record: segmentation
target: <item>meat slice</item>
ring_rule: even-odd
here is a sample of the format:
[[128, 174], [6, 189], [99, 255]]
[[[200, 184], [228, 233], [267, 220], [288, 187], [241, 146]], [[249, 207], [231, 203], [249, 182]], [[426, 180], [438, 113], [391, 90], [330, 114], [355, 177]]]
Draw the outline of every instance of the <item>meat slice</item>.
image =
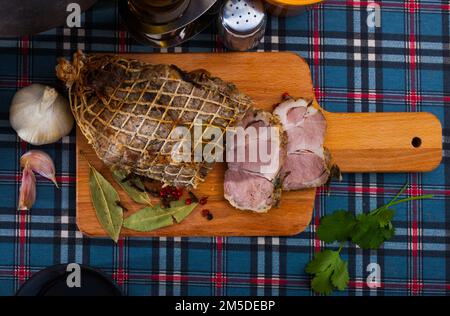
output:
[[[278, 174], [285, 156], [286, 137], [283, 132], [281, 123], [277, 117], [268, 112], [260, 110], [252, 110], [236, 125], [237, 129], [231, 130], [233, 134], [241, 127], [245, 132], [245, 142], [242, 136], [240, 143], [237, 136], [233, 137], [233, 143], [227, 142], [227, 157], [228, 167], [235, 170], [240, 169], [252, 173], [256, 173], [272, 182]], [[271, 136], [271, 131], [277, 134]], [[273, 131], [268, 130], [272, 126]]]
[[304, 151], [288, 154], [283, 168], [280, 173], [280, 176], [282, 180], [282, 189], [288, 191], [314, 187], [318, 187], [326, 183], [330, 177], [330, 169], [326, 162], [331, 160], [325, 156], [330, 156], [326, 150], [322, 150], [322, 152], [317, 151], [316, 153], [309, 151]]
[[278, 202], [280, 192], [276, 190], [273, 182], [258, 174], [242, 170], [229, 169], [225, 172], [224, 187], [224, 196], [230, 203], [233, 207], [243, 210], [249, 210], [257, 212], [266, 212], [274, 205]]
[[294, 100], [290, 98], [278, 106], [274, 109], [274, 114], [278, 115], [288, 136], [288, 143], [287, 150], [288, 154], [306, 150], [322, 149], [326, 130], [326, 121], [321, 111], [320, 111], [312, 106], [312, 101], [303, 99]]
[[[233, 132], [245, 131], [245, 139], [240, 133], [240, 142], [238, 136], [227, 137], [227, 155], [228, 169], [225, 174], [224, 185], [224, 196], [234, 207], [244, 210], [249, 210], [257, 212], [266, 212], [273, 206], [277, 204], [280, 198], [281, 190], [276, 184], [278, 179], [278, 175], [285, 158], [287, 137], [284, 133], [278, 118], [270, 113], [259, 110], [249, 111]], [[266, 129], [270, 127], [274, 127], [273, 131]], [[268, 154], [263, 157], [260, 152]]]
[[327, 182], [331, 174], [335, 172], [336, 167], [331, 165], [331, 158], [328, 152], [323, 146], [326, 129], [326, 120], [322, 112], [312, 106], [312, 100], [288, 98], [275, 108], [274, 114], [278, 115], [288, 136], [287, 153], [287, 157], [280, 172], [280, 177], [282, 184], [282, 189], [288, 191], [321, 186]]

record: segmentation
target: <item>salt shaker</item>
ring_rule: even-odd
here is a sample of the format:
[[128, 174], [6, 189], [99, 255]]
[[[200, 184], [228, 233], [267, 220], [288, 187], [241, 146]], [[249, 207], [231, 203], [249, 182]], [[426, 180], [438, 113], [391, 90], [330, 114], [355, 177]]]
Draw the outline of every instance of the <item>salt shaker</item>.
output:
[[226, 0], [221, 8], [218, 20], [219, 35], [221, 36], [223, 44], [229, 49], [234, 50], [243, 51], [251, 49], [257, 46], [261, 39], [264, 35], [266, 23], [266, 15], [264, 9], [264, 4], [259, 0]]

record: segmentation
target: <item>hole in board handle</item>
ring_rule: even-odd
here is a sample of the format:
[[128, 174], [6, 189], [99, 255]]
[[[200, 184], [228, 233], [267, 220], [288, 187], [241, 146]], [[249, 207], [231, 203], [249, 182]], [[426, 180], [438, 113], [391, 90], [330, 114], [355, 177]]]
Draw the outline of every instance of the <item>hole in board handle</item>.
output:
[[418, 148], [421, 147], [422, 143], [422, 141], [420, 137], [414, 137], [411, 142], [411, 143], [414, 148]]

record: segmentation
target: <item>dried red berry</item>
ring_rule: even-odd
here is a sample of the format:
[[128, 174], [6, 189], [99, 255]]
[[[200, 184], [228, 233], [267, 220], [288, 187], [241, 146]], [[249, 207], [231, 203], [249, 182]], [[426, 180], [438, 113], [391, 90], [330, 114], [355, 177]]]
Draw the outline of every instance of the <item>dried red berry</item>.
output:
[[202, 215], [203, 217], [207, 217], [210, 213], [208, 209], [203, 209], [202, 211]]
[[284, 92], [282, 95], [282, 99], [286, 99], [291, 96], [289, 94], [288, 92]]
[[199, 204], [201, 205], [205, 205], [207, 202], [208, 197], [203, 197], [199, 200]]
[[190, 205], [192, 203], [192, 199], [189, 198], [185, 200], [185, 204], [188, 205]]

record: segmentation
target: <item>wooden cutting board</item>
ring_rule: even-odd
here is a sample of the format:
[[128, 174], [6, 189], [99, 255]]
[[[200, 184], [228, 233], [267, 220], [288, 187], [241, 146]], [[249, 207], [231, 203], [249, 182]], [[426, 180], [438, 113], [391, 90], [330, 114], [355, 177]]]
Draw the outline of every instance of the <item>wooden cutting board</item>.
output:
[[[431, 171], [439, 165], [442, 155], [442, 129], [439, 120], [431, 113], [335, 113], [325, 112], [328, 125], [325, 146], [330, 149], [334, 160], [340, 167], [343, 172], [422, 172]], [[199, 206], [182, 223], [150, 232], [145, 233], [122, 229], [123, 236], [273, 236], [294, 235], [304, 230], [310, 223], [315, 197], [316, 190], [312, 189], [293, 192], [284, 192], [280, 206], [271, 210], [266, 214], [259, 214], [236, 210], [223, 198], [223, 179], [225, 164], [217, 165], [195, 192], [197, 196], [208, 196], [208, 204], [203, 207]], [[296, 97], [314, 98], [313, 87], [309, 68], [306, 62], [296, 54], [288, 52], [278, 53], [256, 53], [136, 54], [127, 56], [151, 63], [165, 63], [174, 64], [188, 71], [200, 68], [206, 69], [215, 76], [235, 83], [241, 91], [252, 97], [258, 107], [271, 111], [273, 104], [279, 102], [282, 94], [287, 92]], [[129, 210], [126, 216], [142, 207], [132, 202], [113, 180], [110, 172], [97, 157], [79, 130], [77, 130], [77, 182], [76, 191], [77, 223], [80, 231], [89, 236], [106, 236], [99, 223], [90, 200], [87, 159], [116, 187], [124, 204]], [[209, 209], [215, 218], [210, 221], [206, 220], [200, 213], [203, 208]]]

